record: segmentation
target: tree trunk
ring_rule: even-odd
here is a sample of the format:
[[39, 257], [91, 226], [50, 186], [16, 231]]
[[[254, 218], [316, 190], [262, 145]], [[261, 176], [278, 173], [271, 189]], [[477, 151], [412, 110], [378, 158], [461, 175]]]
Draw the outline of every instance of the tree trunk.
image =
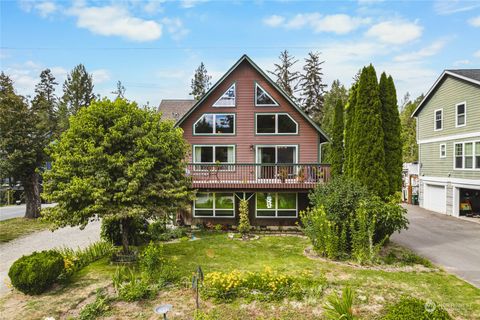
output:
[[130, 218], [125, 218], [121, 220], [121, 224], [122, 242], [123, 251], [126, 255], [129, 251], [129, 239], [128, 241], [129, 234]]
[[24, 186], [26, 206], [25, 218], [34, 219], [40, 216], [41, 205], [40, 190], [39, 177], [38, 173], [34, 172], [26, 178], [24, 182]]

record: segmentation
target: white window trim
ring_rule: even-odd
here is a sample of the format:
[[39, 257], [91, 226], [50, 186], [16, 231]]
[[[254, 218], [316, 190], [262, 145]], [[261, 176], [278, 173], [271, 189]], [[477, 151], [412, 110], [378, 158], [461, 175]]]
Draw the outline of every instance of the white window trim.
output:
[[[220, 108], [225, 107], [227, 108], [236, 107], [236, 83], [234, 83], [230, 86], [229, 86], [227, 90], [223, 92], [221, 96], [218, 98], [212, 106], [212, 107], [216, 107]], [[233, 105], [217, 105], [218, 101], [224, 96], [226, 92], [230, 90], [233, 86], [234, 92], [234, 101]]]
[[[443, 108], [439, 109], [434, 110], [434, 131], [442, 131], [444, 126], [443, 127], [444, 121], [443, 112]], [[441, 113], [441, 128], [439, 129], [436, 128], [436, 121], [437, 123], [436, 115], [439, 110]]]
[[[216, 193], [214, 192], [198, 192], [201, 193], [211, 193], [213, 196], [213, 208], [211, 209], [200, 208], [197, 210], [212, 210], [213, 212], [213, 216], [197, 216], [195, 213], [197, 209], [195, 206], [196, 202], [194, 198], [192, 206], [193, 210], [193, 217], [196, 218], [202, 218], [206, 219], [215, 218], [229, 218], [227, 219], [235, 218], [236, 198], [234, 193], [232, 192], [217, 192], [220, 193], [226, 193], [230, 194], [231, 193], [233, 197], [233, 215], [231, 216], [216, 216], [216, 210], [215, 206], [216, 200]], [[220, 211], [224, 211], [229, 210], [231, 209], [217, 209]]]
[[299, 154], [298, 156], [299, 150], [298, 145], [256, 145], [256, 152], [255, 159], [257, 164], [261, 164], [261, 163], [259, 159], [259, 148], [270, 147], [274, 147], [275, 149], [275, 158], [278, 159], [278, 147], [294, 147], [295, 149], [295, 160], [294, 164], [297, 164], [299, 159], [298, 158]]
[[[255, 134], [258, 135], [298, 135], [299, 127], [298, 122], [297, 122], [287, 113], [256, 113], [255, 116]], [[260, 115], [275, 115], [275, 132], [273, 133], [258, 133], [258, 116]], [[281, 115], [286, 115], [294, 122], [296, 126], [296, 130], [295, 133], [279, 133], [278, 130], [278, 116]]]
[[[195, 144], [194, 146], [193, 144], [193, 151], [192, 158], [193, 164], [200, 165], [216, 165], [216, 147], [233, 147], [233, 162], [220, 162], [220, 165], [225, 166], [226, 166], [226, 169], [219, 169], [219, 171], [235, 171], [235, 166], [231, 166], [231, 164], [235, 164], [236, 158], [236, 145], [226, 145], [228, 144], [222, 145], [205, 144], [199, 145]], [[202, 162], [198, 161], [195, 157], [196, 153], [194, 149], [198, 147], [213, 147], [213, 155], [214, 161], [212, 162]], [[194, 166], [194, 170], [195, 172], [202, 171], [209, 171], [206, 169], [197, 169], [197, 166]]]
[[[285, 219], [294, 218], [292, 219], [298, 218], [298, 193], [292, 192], [269, 192], [276, 195], [275, 198], [275, 209], [257, 209], [257, 194], [259, 193], [255, 193], [255, 217], [261, 219], [280, 219], [287, 218]], [[296, 196], [296, 205], [295, 212], [296, 212], [295, 216], [278, 216], [278, 211], [292, 211], [295, 209], [278, 209], [278, 194], [281, 193], [294, 193]], [[263, 211], [273, 211], [275, 212], [275, 216], [258, 216], [257, 213], [258, 210]]]
[[[446, 158], [447, 153], [446, 144], [444, 143], [439, 145], [440, 158]], [[446, 154], [442, 155], [442, 147], [444, 148], [444, 153]]]
[[[470, 141], [456, 142], [454, 143], [453, 160], [453, 170], [458, 171], [480, 171], [480, 168], [476, 168], [475, 165], [476, 165], [475, 161], [476, 153], [476, 143], [480, 141], [480, 140], [472, 140], [474, 141]], [[465, 168], [465, 144], [467, 143], [472, 143], [472, 158], [473, 163], [472, 164], [472, 168]], [[456, 154], [456, 145], [458, 145], [461, 144], [462, 146], [462, 168], [456, 168], [455, 164], [457, 155]]]
[[[466, 101], [458, 103], [455, 106], [455, 128], [462, 127], [466, 126], [467, 122], [467, 106]], [[458, 123], [458, 106], [463, 104], [464, 106], [464, 124], [460, 125]]]
[[[236, 114], [234, 113], [203, 113], [197, 120], [193, 125], [193, 135], [196, 136], [231, 136], [236, 134]], [[208, 133], [196, 133], [196, 125], [205, 115], [212, 115], [213, 117], [213, 131], [215, 131], [216, 120], [216, 116], [218, 115], [222, 116], [227, 115], [233, 115], [234, 119], [234, 124], [233, 133], [214, 133], [216, 132]]]
[[[255, 99], [255, 106], [260, 107], [278, 106], [279, 106], [278, 102], [260, 85], [256, 82], [255, 83], [255, 89], [254, 93]], [[257, 87], [258, 87], [265, 92], [267, 96], [275, 102], [274, 104], [258, 104], [257, 101]]]

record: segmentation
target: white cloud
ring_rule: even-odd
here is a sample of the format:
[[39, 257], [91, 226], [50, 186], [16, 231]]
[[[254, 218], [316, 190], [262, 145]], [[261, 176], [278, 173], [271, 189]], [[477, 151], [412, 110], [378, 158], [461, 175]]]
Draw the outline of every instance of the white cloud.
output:
[[143, 9], [146, 13], [153, 14], [159, 12], [163, 12], [164, 8], [161, 6], [164, 1], [162, 0], [149, 0], [143, 5]]
[[395, 57], [394, 56], [394, 61], [402, 62], [419, 60], [423, 58], [432, 56], [436, 54], [446, 45], [447, 41], [445, 40], [439, 40], [434, 42], [430, 45], [423, 48], [417, 51], [399, 55]]
[[472, 18], [468, 21], [470, 25], [474, 26], [475, 27], [480, 27], [480, 16], [479, 16]]
[[88, 7], [82, 5], [73, 7], [68, 10], [68, 14], [72, 15], [77, 17], [77, 26], [88, 30], [96, 34], [107, 36], [119, 36], [134, 41], [142, 42], [155, 40], [161, 37], [162, 33], [162, 26], [158, 23], [152, 20], [146, 20], [132, 16], [126, 9], [115, 5], [99, 7]]
[[434, 5], [434, 9], [437, 14], [444, 15], [453, 14], [455, 13], [469, 11], [474, 9], [480, 7], [480, 3], [473, 1], [451, 0], [437, 0]]
[[181, 3], [181, 7], [188, 9], [188, 8], [192, 8], [197, 5], [197, 4], [202, 2], [206, 2], [208, 0], [182, 0]]
[[415, 22], [411, 22], [400, 20], [393, 20], [389, 21], [385, 21], [374, 25], [367, 31], [366, 35], [372, 37], [376, 38], [384, 43], [397, 45], [404, 44], [417, 39], [422, 35], [423, 28]]
[[264, 18], [263, 21], [264, 24], [273, 27], [277, 27], [283, 24], [285, 20], [286, 19], [282, 16], [276, 15], [272, 15], [272, 16]]
[[480, 58], [480, 50], [479, 50], [474, 53], [474, 57], [476, 57]]
[[453, 66], [457, 67], [460, 66], [464, 65], [468, 65], [472, 62], [470, 60], [466, 59], [462, 60], [458, 60], [453, 63]]
[[175, 40], [179, 40], [184, 37], [189, 33], [189, 30], [185, 28], [181, 19], [177, 18], [168, 18], [168, 17], [162, 19], [162, 23], [166, 26], [167, 31], [170, 33], [171, 37]]
[[38, 11], [40, 16], [42, 17], [46, 17], [53, 13], [57, 10], [57, 7], [55, 3], [47, 1], [43, 2], [42, 2], [35, 5], [35, 9]]
[[299, 29], [305, 27], [310, 27], [315, 33], [326, 32], [330, 32], [338, 34], [345, 34], [353, 31], [362, 25], [370, 23], [370, 19], [368, 18], [353, 17], [345, 14], [341, 14], [323, 15], [319, 13], [307, 13], [305, 14], [298, 14], [287, 21], [284, 17], [275, 15], [268, 17], [263, 20], [264, 24], [274, 27], [282, 26], [288, 29]]
[[109, 80], [110, 80], [110, 73], [105, 69], [96, 69], [91, 72], [94, 83], [97, 84], [103, 83]]

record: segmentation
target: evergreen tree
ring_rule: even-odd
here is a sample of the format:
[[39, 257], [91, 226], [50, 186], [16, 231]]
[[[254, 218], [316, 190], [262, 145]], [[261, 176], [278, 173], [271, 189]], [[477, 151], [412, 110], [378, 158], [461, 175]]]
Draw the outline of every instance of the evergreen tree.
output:
[[381, 103], [377, 78], [375, 70], [373, 66], [363, 67], [358, 84], [353, 123], [353, 135], [351, 136], [349, 156], [353, 161], [353, 165], [351, 175], [374, 193], [382, 197], [386, 196], [388, 192], [388, 182], [385, 167], [384, 137], [382, 124]]
[[401, 132], [400, 121], [397, 103], [396, 91], [393, 79], [390, 75], [388, 78], [384, 71], [380, 77], [379, 90], [381, 105], [382, 124], [384, 136], [385, 167], [388, 183], [388, 194], [393, 194], [401, 189], [402, 157], [402, 151]]
[[38, 119], [36, 124], [39, 128], [47, 137], [51, 137], [56, 133], [57, 127], [58, 98], [55, 94], [55, 86], [58, 84], [50, 69], [44, 69], [40, 75], [40, 82], [36, 85], [35, 90], [36, 94], [32, 101], [32, 111]]
[[401, 132], [402, 150], [403, 162], [413, 162], [418, 161], [418, 146], [416, 140], [416, 118], [412, 118], [411, 116], [418, 105], [424, 98], [423, 94], [412, 101], [405, 99], [400, 116], [401, 124]]
[[124, 99], [125, 97], [125, 93], [126, 89], [125, 88], [120, 80], [118, 80], [116, 86], [116, 90], [110, 93], [117, 95], [115, 99]]
[[72, 71], [68, 74], [66, 79], [63, 85], [63, 91], [62, 104], [65, 104], [67, 108], [70, 115], [75, 115], [80, 108], [88, 106], [95, 97], [93, 90], [94, 86], [93, 84], [92, 75], [88, 73], [83, 64], [78, 64], [80, 65], [75, 66]]
[[355, 82], [352, 86], [349, 91], [349, 97], [348, 102], [345, 109], [345, 126], [344, 149], [344, 162], [343, 171], [347, 176], [353, 177], [353, 170], [354, 160], [353, 158], [354, 152], [350, 152], [353, 150], [354, 129], [355, 121], [355, 116], [357, 96], [358, 86], [358, 82]]
[[334, 112], [334, 127], [332, 137], [331, 165], [332, 175], [338, 175], [342, 174], [343, 170], [344, 156], [344, 106], [342, 101], [338, 99]]
[[305, 60], [305, 64], [303, 68], [305, 73], [301, 77], [300, 83], [302, 100], [302, 106], [305, 113], [314, 119], [322, 119], [324, 115], [323, 105], [324, 107], [324, 93], [326, 85], [324, 84], [322, 79], [323, 75], [321, 65], [325, 62], [320, 60], [320, 54], [316, 53], [310, 52]]
[[[49, 127], [44, 123], [48, 118], [48, 110], [42, 98], [42, 102], [37, 96], [37, 108], [45, 108], [45, 111], [39, 110], [34, 111], [28, 104], [25, 98], [15, 93], [13, 83], [9, 77], [2, 72], [0, 75], [0, 176], [5, 177], [11, 177], [21, 182], [25, 192], [26, 207], [25, 218], [38, 218], [41, 209], [39, 175], [37, 170], [44, 164], [46, 159], [44, 151], [45, 147], [50, 141], [51, 133], [44, 131]], [[46, 88], [47, 95], [46, 100], [52, 99], [53, 91], [49, 85], [44, 85], [50, 83], [47, 81], [36, 87], [43, 96]], [[49, 78], [47, 73], [43, 75], [45, 79]]]
[[208, 73], [203, 62], [202, 61], [200, 65], [195, 71], [195, 73], [193, 78], [191, 81], [191, 87], [192, 91], [189, 93], [195, 98], [193, 99], [198, 100], [210, 89], [211, 83], [211, 77]]
[[340, 100], [345, 107], [348, 100], [349, 96], [347, 89], [341, 84], [339, 80], [333, 80], [330, 90], [325, 93], [324, 97], [324, 101], [322, 117], [313, 119], [320, 124], [321, 128], [329, 135], [331, 135], [333, 131], [334, 115], [334, 111], [338, 100]]
[[268, 71], [268, 73], [272, 74], [275, 78], [276, 83], [291, 97], [294, 98], [294, 93], [297, 90], [298, 82], [301, 77], [300, 71], [292, 71], [293, 67], [298, 62], [293, 55], [292, 57], [286, 49], [280, 53], [279, 58], [280, 62], [275, 64], [274, 63], [275, 69], [274, 71]]

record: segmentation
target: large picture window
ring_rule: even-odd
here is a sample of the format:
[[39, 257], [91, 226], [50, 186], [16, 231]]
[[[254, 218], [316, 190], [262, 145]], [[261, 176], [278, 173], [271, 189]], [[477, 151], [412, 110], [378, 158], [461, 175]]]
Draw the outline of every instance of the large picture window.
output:
[[480, 141], [475, 141], [471, 142], [467, 142], [455, 143], [454, 146], [455, 153], [454, 160], [454, 168], [457, 169], [471, 170], [474, 169], [480, 169]]
[[235, 114], [204, 114], [195, 122], [194, 127], [194, 134], [199, 135], [210, 135], [235, 134]]
[[213, 105], [213, 107], [235, 107], [236, 103], [236, 88], [235, 83], [231, 85]]
[[207, 217], [235, 217], [235, 197], [233, 193], [210, 193], [200, 192], [196, 194], [193, 207], [194, 211], [194, 217]]
[[256, 217], [261, 218], [296, 218], [298, 210], [298, 200], [297, 193], [278, 193], [260, 192], [256, 194]]
[[256, 115], [256, 134], [263, 134], [267, 135], [272, 134], [298, 134], [298, 125], [293, 118], [289, 115], [285, 113], [260, 113]]

